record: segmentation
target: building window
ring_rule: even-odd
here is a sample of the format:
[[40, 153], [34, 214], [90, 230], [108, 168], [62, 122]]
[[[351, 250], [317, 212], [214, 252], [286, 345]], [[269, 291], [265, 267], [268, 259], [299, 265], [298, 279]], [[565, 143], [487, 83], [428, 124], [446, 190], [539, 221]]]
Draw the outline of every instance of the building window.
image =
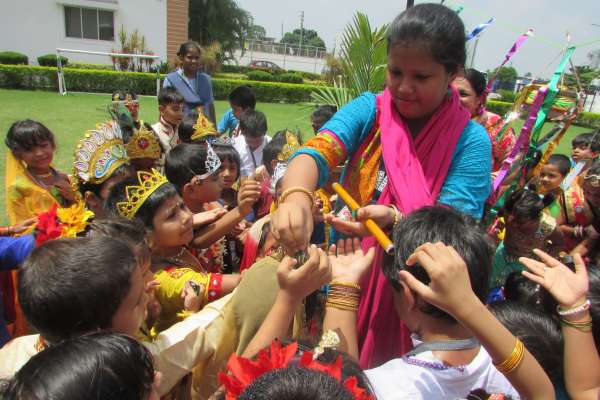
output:
[[114, 15], [113, 11], [109, 11], [96, 9], [65, 6], [65, 31], [67, 37], [88, 39], [114, 41]]

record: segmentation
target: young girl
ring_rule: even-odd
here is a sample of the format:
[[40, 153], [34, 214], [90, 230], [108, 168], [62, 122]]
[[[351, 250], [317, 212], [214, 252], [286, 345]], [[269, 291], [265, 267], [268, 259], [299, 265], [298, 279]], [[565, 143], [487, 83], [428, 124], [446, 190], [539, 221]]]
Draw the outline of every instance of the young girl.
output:
[[541, 211], [555, 199], [552, 195], [547, 195], [542, 198], [533, 190], [525, 188], [512, 193], [507, 199], [502, 213], [505, 219], [505, 227], [506, 231], [503, 241], [497, 246], [490, 281], [490, 289], [499, 288], [503, 286], [509, 274], [514, 271], [520, 272], [525, 268], [519, 261], [519, 257], [531, 257], [533, 249], [539, 249], [554, 250], [557, 254], [562, 245], [562, 235], [557, 228], [556, 220]]
[[200, 108], [200, 112], [208, 117], [214, 126], [215, 122], [215, 112], [212, 85], [210, 76], [200, 71], [200, 61], [201, 51], [200, 46], [195, 42], [189, 41], [182, 44], [177, 54], [181, 66], [178, 70], [168, 74], [163, 83], [163, 87], [173, 87], [185, 98], [184, 107], [184, 113], [186, 114], [191, 110]]
[[56, 204], [63, 207], [74, 203], [77, 199], [72, 189], [67, 175], [58, 171], [51, 166], [56, 145], [53, 133], [41, 123], [30, 120], [24, 120], [13, 123], [8, 132], [5, 141], [8, 148], [5, 184], [6, 188], [6, 204], [8, 216], [11, 224], [15, 224], [33, 217], [49, 209]]
[[156, 291], [156, 297], [162, 308], [155, 324], [156, 331], [159, 332], [171, 326], [181, 318], [178, 314], [184, 310], [184, 290], [189, 281], [196, 292], [203, 297], [203, 304], [210, 302], [232, 291], [239, 282], [240, 275], [209, 274], [205, 272], [205, 267], [187, 247], [194, 237], [192, 215], [174, 186], [163, 176], [155, 170], [151, 172], [139, 171], [137, 179], [126, 180], [113, 187], [106, 206], [126, 218], [139, 220], [149, 232], [149, 242], [152, 254], [152, 267], [156, 279], [160, 284]]
[[[306, 248], [313, 230], [312, 218], [313, 191], [327, 182], [330, 171], [348, 161], [341, 183], [364, 209], [358, 210], [357, 219], [373, 218], [383, 229], [390, 229], [398, 217], [422, 206], [439, 203], [456, 208], [479, 219], [490, 191], [491, 145], [485, 129], [471, 120], [469, 112], [460, 105], [458, 94], [451, 84], [466, 59], [464, 25], [455, 12], [439, 4], [420, 4], [406, 10], [393, 21], [388, 30], [388, 62], [386, 87], [382, 94], [365, 93], [339, 110], [303, 148], [296, 152], [283, 179], [281, 200], [272, 220], [273, 231], [288, 253], [293, 254]], [[363, 292], [358, 319], [362, 367], [374, 366], [400, 355], [410, 348], [409, 334], [394, 313], [392, 293], [381, 271], [383, 251], [378, 248], [378, 255]], [[332, 219], [333, 228], [351, 235], [367, 235], [362, 224]], [[363, 240], [365, 247], [375, 246], [373, 237]], [[330, 240], [337, 240], [336, 234]]]

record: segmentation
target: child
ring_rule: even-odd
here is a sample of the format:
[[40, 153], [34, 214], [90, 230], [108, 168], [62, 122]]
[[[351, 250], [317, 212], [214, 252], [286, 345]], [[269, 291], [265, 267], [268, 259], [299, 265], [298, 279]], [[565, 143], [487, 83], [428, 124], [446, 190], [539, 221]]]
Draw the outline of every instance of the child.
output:
[[[470, 391], [476, 388], [490, 392], [522, 397], [540, 399], [553, 398], [553, 389], [550, 381], [538, 363], [513, 335], [485, 307], [493, 249], [485, 234], [472, 219], [449, 208], [436, 206], [418, 209], [400, 220], [394, 229], [395, 261], [383, 262], [383, 272], [393, 290], [392, 302], [396, 312], [413, 334], [412, 340], [415, 347], [409, 352], [374, 369], [365, 371], [378, 399], [446, 399], [465, 398]], [[358, 299], [351, 300], [362, 292], [359, 283], [366, 271], [359, 242], [339, 241], [335, 250], [339, 253], [341, 248], [360, 258], [330, 285], [324, 329], [338, 329], [343, 340], [339, 350], [358, 355], [355, 322]]]
[[560, 154], [552, 154], [542, 168], [539, 175], [539, 193], [544, 194], [551, 194], [556, 198], [544, 211], [557, 220], [561, 213], [561, 207], [563, 192], [561, 185], [564, 179], [570, 171], [570, 162], [567, 156]]
[[121, 182], [112, 188], [107, 204], [107, 208], [127, 219], [140, 221], [147, 230], [152, 254], [152, 269], [156, 280], [161, 283], [156, 292], [156, 297], [162, 308], [155, 324], [156, 331], [161, 332], [181, 320], [184, 309], [184, 300], [181, 294], [187, 282], [192, 280], [196, 283], [197, 293], [202, 295], [203, 305], [213, 301], [232, 291], [239, 282], [239, 275], [206, 274], [206, 266], [187, 248], [194, 236], [192, 215], [175, 188], [167, 179], [155, 170], [149, 173], [144, 171], [138, 172], [138, 177]]
[[[202, 212], [215, 206], [207, 203], [216, 202], [221, 198], [223, 183], [220, 175], [221, 161], [210, 145], [204, 146], [193, 144], [182, 144], [177, 146], [167, 158], [165, 169], [167, 177], [175, 186], [182, 197], [185, 204], [194, 214]], [[259, 195], [258, 183], [252, 180], [243, 182], [238, 193], [237, 206], [221, 217], [215, 222], [201, 228], [195, 232], [192, 246], [201, 249], [206, 249], [222, 239], [227, 234], [232, 232], [236, 227], [250, 212]], [[219, 251], [215, 251], [209, 261], [218, 269], [223, 267], [218, 265], [222, 256]]]
[[571, 158], [573, 167], [578, 163], [582, 161], [586, 163], [588, 168], [597, 157], [600, 151], [600, 138], [597, 132], [588, 132], [577, 135], [572, 141], [572, 151]]
[[129, 163], [120, 127], [116, 121], [98, 124], [95, 129], [90, 130], [85, 133], [84, 137], [80, 139], [76, 145], [73, 174], [73, 186], [81, 195], [87, 208], [94, 213], [97, 218], [105, 215], [104, 205], [111, 187], [123, 180], [132, 176], [134, 172]]
[[337, 107], [332, 105], [320, 105], [311, 115], [311, 125], [313, 129], [314, 134], [317, 134], [318, 132], [325, 123], [330, 120], [333, 115], [337, 112]]
[[541, 211], [555, 199], [550, 193], [542, 198], [533, 190], [525, 188], [515, 191], [508, 196], [504, 208], [501, 212], [505, 220], [506, 232], [503, 241], [497, 246], [490, 281], [490, 287], [494, 291], [503, 286], [509, 274], [514, 271], [521, 271], [525, 268], [519, 261], [520, 257], [531, 256], [533, 249], [539, 248], [552, 250], [557, 253], [562, 247], [563, 239], [555, 219]]
[[41, 213], [46, 211], [54, 205], [67, 206], [78, 201], [67, 176], [51, 166], [56, 146], [53, 133], [45, 126], [38, 122], [30, 120], [22, 120], [12, 124], [6, 136], [5, 143], [8, 148], [5, 180], [6, 190], [6, 205], [9, 221], [13, 225], [36, 216]]
[[183, 105], [185, 114], [194, 109], [207, 116], [214, 126], [215, 122], [215, 114], [213, 93], [211, 79], [209, 75], [201, 71], [200, 64], [201, 49], [197, 42], [189, 41], [182, 44], [181, 45], [177, 54], [181, 67], [167, 75], [163, 83], [163, 88], [174, 87], [183, 97], [184, 101]]
[[0, 391], [0, 396], [6, 400], [18, 400], [26, 398], [30, 400], [64, 398], [67, 393], [69, 398], [84, 398], [92, 400], [102, 400], [112, 398], [118, 393], [118, 398], [124, 400], [133, 400], [137, 399], [158, 400], [159, 396], [157, 389], [160, 377], [155, 371], [153, 358], [149, 351], [132, 337], [122, 334], [99, 332], [64, 341], [55, 345], [32, 357], [10, 381]]
[[227, 132], [232, 139], [240, 135], [239, 124], [239, 120], [242, 113], [249, 109], [254, 110], [256, 103], [256, 98], [250, 87], [246, 85], [242, 85], [237, 87], [230, 93], [228, 98], [231, 108], [223, 116], [217, 126], [217, 129], [220, 134]]
[[183, 117], [184, 97], [174, 88], [168, 87], [162, 89], [159, 94], [158, 98], [160, 117], [159, 121], [151, 126], [158, 136], [165, 155], [175, 146], [180, 142], [177, 133], [177, 128]]
[[241, 161], [241, 177], [250, 177], [254, 172], [262, 163], [263, 151], [265, 146], [269, 143], [270, 139], [267, 135], [267, 121], [265, 116], [262, 112], [249, 109], [240, 115], [240, 121], [239, 125], [241, 134], [233, 140], [233, 145], [240, 155]]
[[122, 105], [127, 108], [135, 124], [139, 127], [139, 102], [137, 94], [131, 91], [119, 91], [113, 92], [112, 99], [112, 103], [113, 107], [118, 105]]

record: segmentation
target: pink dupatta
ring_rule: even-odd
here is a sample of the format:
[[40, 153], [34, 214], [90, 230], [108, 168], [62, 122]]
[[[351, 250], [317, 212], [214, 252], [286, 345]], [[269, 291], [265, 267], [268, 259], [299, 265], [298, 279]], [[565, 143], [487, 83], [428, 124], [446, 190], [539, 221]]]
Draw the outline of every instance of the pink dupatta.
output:
[[[445, 181], [452, 159], [455, 147], [470, 117], [468, 112], [461, 106], [457, 92], [454, 88], [414, 140], [407, 126], [395, 109], [391, 95], [387, 89], [376, 98], [377, 113], [381, 136], [382, 154], [388, 179], [388, 183], [379, 198], [378, 204], [394, 204], [404, 215], [423, 206], [435, 204]], [[363, 248], [377, 246], [376, 258], [370, 274], [362, 282], [363, 293], [358, 312], [357, 330], [361, 348], [360, 363], [362, 368], [373, 368], [393, 358], [399, 357], [411, 348], [409, 332], [398, 317], [393, 304], [392, 289], [381, 270], [384, 252], [376, 243], [373, 237], [368, 237], [363, 240]]]

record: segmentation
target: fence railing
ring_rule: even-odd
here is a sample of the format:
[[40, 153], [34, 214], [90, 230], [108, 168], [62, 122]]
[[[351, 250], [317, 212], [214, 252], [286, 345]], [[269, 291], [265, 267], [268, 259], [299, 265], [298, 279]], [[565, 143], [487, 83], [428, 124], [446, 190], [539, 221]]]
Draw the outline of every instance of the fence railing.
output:
[[327, 54], [326, 48], [306, 45], [299, 46], [301, 45], [282, 43], [276, 43], [271, 41], [247, 40], [244, 45], [244, 50], [247, 51], [254, 52], [252, 51], [290, 56], [294, 56], [323, 59]]

